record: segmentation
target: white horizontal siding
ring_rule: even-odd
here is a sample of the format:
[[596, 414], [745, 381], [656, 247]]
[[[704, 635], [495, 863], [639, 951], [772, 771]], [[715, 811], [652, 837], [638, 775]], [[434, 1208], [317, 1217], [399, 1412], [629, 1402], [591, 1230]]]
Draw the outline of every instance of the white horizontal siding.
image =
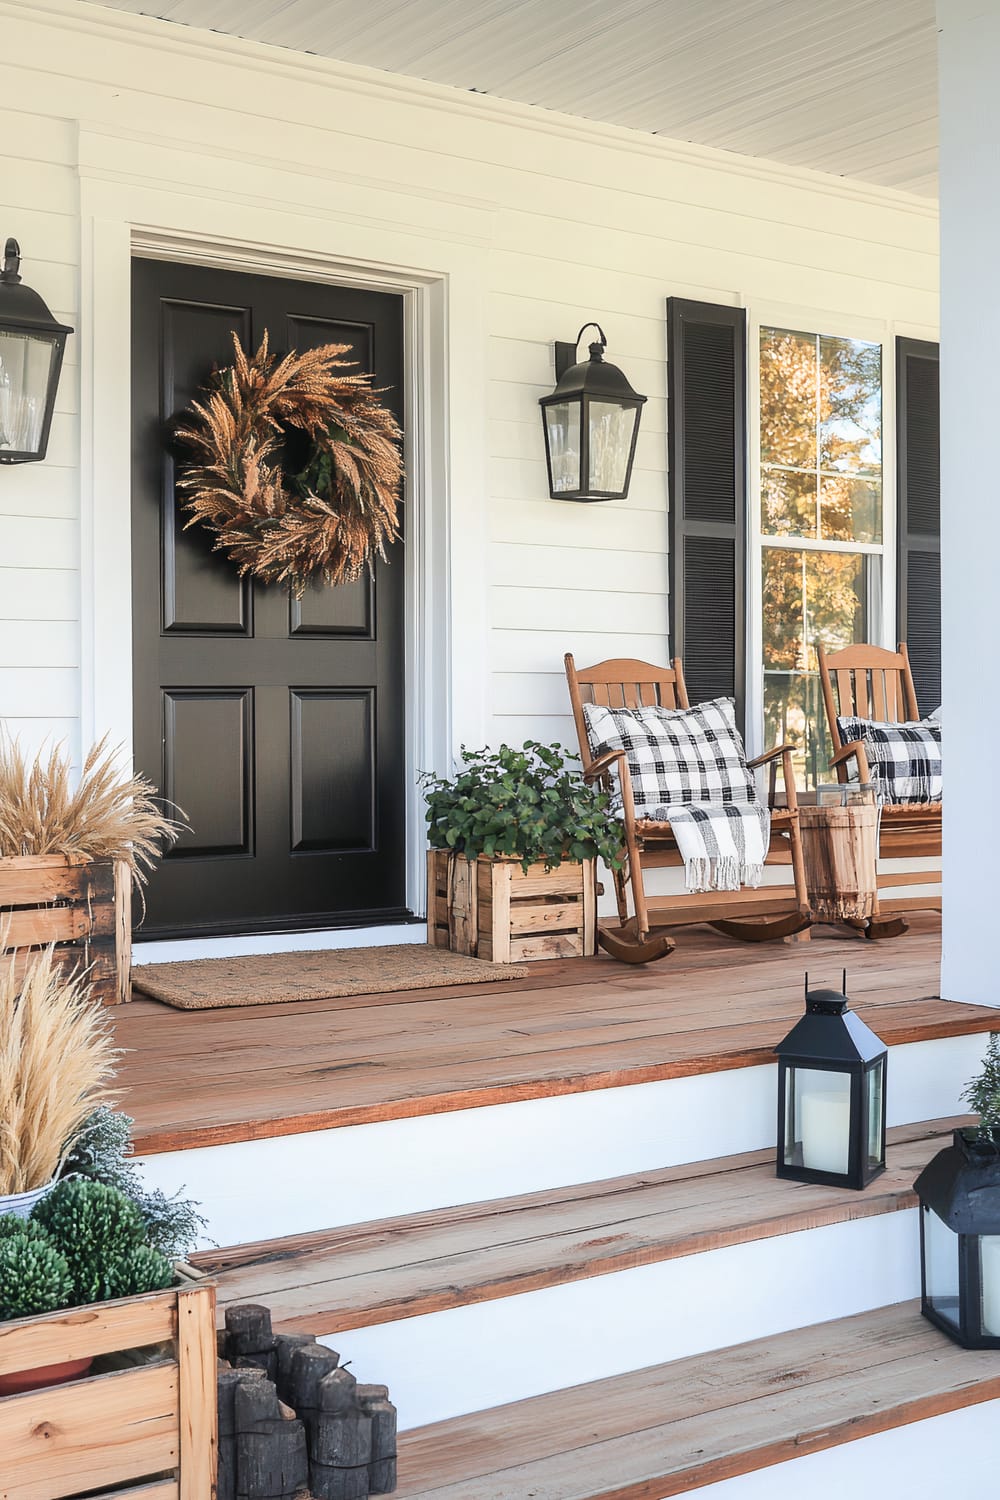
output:
[[[472, 392], [488, 419], [487, 451], [468, 454], [460, 423], [451, 432], [453, 467], [483, 478], [477, 495], [487, 553], [474, 561], [489, 605], [489, 642], [485, 715], [493, 738], [573, 738], [561, 673], [566, 649], [585, 662], [618, 654], [665, 659], [668, 623], [665, 299], [672, 294], [752, 307], [764, 301], [815, 310], [817, 322], [866, 317], [883, 330], [933, 336], [937, 321], [937, 227], [934, 212], [915, 201], [618, 131], [376, 74], [51, 0], [30, 6], [0, 0], [5, 45], [0, 67], [0, 196], [3, 224], [20, 237], [31, 282], [74, 327], [80, 318], [78, 148], [89, 183], [113, 183], [135, 222], [156, 223], [157, 191], [194, 219], [206, 201], [223, 206], [238, 239], [239, 225], [264, 212], [274, 245], [309, 248], [318, 237], [334, 244], [363, 228], [374, 247], [406, 239], [409, 267], [436, 275], [444, 246], [466, 252], [484, 317], [483, 384]], [[70, 339], [48, 463], [0, 472], [0, 709], [23, 724], [64, 724], [76, 716], [79, 598], [78, 565], [79, 339]], [[646, 397], [629, 501], [584, 505], [548, 499], [538, 399], [553, 387], [552, 346], [595, 317], [608, 333], [609, 355]], [[474, 652], [457, 618], [451, 624], [457, 660]], [[38, 681], [31, 689], [3, 672], [30, 667]]]
[[[0, 467], [0, 717], [30, 753], [52, 740], [66, 739], [76, 755], [79, 706], [79, 574], [78, 487], [80, 383], [76, 340], [69, 338], [45, 463]], [[24, 281], [38, 291], [58, 319], [78, 328], [79, 192], [76, 165], [76, 127], [70, 120], [39, 111], [36, 104], [47, 95], [36, 87], [34, 110], [0, 109], [0, 195], [3, 233], [19, 240]]]

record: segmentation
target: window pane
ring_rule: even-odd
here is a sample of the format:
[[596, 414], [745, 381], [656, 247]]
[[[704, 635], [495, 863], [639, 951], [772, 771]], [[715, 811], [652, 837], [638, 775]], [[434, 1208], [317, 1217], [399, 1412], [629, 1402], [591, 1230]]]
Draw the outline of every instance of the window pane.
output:
[[762, 553], [763, 575], [763, 653], [766, 744], [792, 742], [797, 779], [808, 787], [830, 779], [828, 766], [830, 749], [819, 685], [815, 647], [817, 639], [831, 652], [866, 638], [867, 624], [868, 569], [878, 562], [863, 555], [765, 546]]
[[767, 547], [763, 551], [764, 668], [817, 671], [815, 644], [819, 638], [830, 652], [865, 638], [865, 558], [863, 554]]
[[544, 408], [546, 427], [551, 468], [552, 488], [556, 493], [579, 489], [580, 483], [579, 420], [579, 404], [559, 403]]
[[939, 1315], [959, 1327], [959, 1237], [928, 1206], [921, 1210], [926, 1279], [926, 1295], [933, 1308]]
[[623, 491], [635, 420], [635, 406], [623, 406], [615, 402], [592, 399], [589, 404], [589, 485], [591, 489], [619, 493]]
[[979, 1238], [980, 1256], [981, 1303], [982, 1334], [994, 1337], [1000, 1336], [1000, 1236], [984, 1235]]
[[815, 475], [780, 469], [763, 469], [761, 475], [761, 529], [765, 534], [817, 537], [817, 492]]
[[881, 473], [881, 346], [856, 340], [822, 337], [820, 341], [820, 468], [841, 473]]
[[880, 1165], [884, 1152], [883, 1125], [885, 1061], [881, 1060], [867, 1069], [866, 1074], [868, 1131], [867, 1150], [867, 1167], [870, 1171]]
[[873, 478], [824, 477], [820, 481], [821, 534], [824, 539], [878, 542], [882, 541], [882, 523], [881, 482]]
[[817, 341], [815, 336], [762, 328], [760, 335], [760, 374], [761, 462], [766, 465], [778, 464], [796, 468], [817, 468]]
[[846, 1072], [801, 1067], [789, 1069], [786, 1084], [786, 1106], [784, 1158], [786, 1164], [815, 1171], [845, 1175], [849, 1169], [851, 1078]]
[[833, 748], [827, 730], [818, 674], [766, 672], [764, 682], [765, 746], [790, 743], [793, 747], [793, 763], [797, 787], [810, 789], [834, 779], [828, 767]]

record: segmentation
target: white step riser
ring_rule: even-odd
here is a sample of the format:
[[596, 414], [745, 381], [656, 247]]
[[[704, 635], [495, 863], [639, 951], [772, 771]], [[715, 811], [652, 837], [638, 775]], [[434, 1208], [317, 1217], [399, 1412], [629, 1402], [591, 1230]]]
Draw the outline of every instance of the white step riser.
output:
[[[595, 1180], [774, 1146], [776, 1126], [776, 1068], [771, 1065], [590, 1092], [151, 1156], [143, 1162], [147, 1180], [171, 1194], [181, 1187], [204, 1206], [210, 1242], [231, 1245]], [[888, 1077], [888, 1118], [890, 1126], [960, 1113], [960, 1090], [979, 1065], [985, 1040], [977, 1034], [891, 1048]]]
[[899, 1427], [690, 1491], [702, 1500], [843, 1500], [848, 1495], [896, 1500], [936, 1500], [937, 1496], [991, 1494], [995, 1490], [997, 1466], [997, 1425], [1000, 1420], [1000, 1401], [992, 1400]]
[[410, 1428], [570, 1386], [868, 1310], [919, 1295], [919, 1255], [916, 1209], [713, 1250], [692, 1256], [373, 1327], [329, 1334], [322, 1340], [338, 1350], [360, 1380], [388, 1383], [403, 1427]]

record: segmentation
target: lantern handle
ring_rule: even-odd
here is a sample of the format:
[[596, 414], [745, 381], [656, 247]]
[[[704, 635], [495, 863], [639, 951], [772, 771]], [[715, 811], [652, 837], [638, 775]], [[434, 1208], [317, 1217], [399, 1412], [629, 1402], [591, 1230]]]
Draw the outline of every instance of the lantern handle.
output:
[[[584, 332], [591, 327], [596, 329], [600, 337], [600, 349], [602, 354], [607, 346], [607, 340], [603, 330], [597, 322], [593, 321], [584, 324], [579, 331], [574, 346], [574, 350], [577, 348]], [[595, 345], [591, 345], [590, 351], [593, 356]]]
[[17, 284], [22, 280], [19, 274], [20, 256], [20, 250], [18, 242], [15, 238], [11, 237], [6, 240], [4, 251], [4, 259], [2, 272], [0, 272], [0, 280], [5, 284]]

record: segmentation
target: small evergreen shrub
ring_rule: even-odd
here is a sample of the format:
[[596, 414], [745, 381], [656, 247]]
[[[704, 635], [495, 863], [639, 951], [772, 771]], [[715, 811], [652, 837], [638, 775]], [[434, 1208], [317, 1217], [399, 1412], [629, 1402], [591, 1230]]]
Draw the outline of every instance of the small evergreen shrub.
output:
[[134, 1249], [144, 1243], [144, 1224], [139, 1208], [119, 1190], [100, 1183], [79, 1179], [63, 1179], [33, 1210], [32, 1218], [42, 1225], [56, 1249], [65, 1257], [72, 1277], [72, 1297], [75, 1305], [106, 1300], [116, 1294], [110, 1291], [119, 1267]]
[[0, 1243], [12, 1237], [18, 1237], [39, 1240], [48, 1238], [42, 1226], [31, 1219], [25, 1219], [13, 1214], [0, 1215]]
[[978, 1135], [980, 1139], [992, 1141], [1000, 1146], [1000, 1032], [991, 1032], [981, 1070], [967, 1085], [961, 1097], [979, 1117]]
[[8, 1233], [0, 1243], [0, 1320], [15, 1319], [60, 1310], [71, 1304], [73, 1293], [73, 1277], [65, 1257], [47, 1239], [29, 1233]]
[[428, 838], [432, 848], [454, 850], [473, 860], [479, 855], [516, 857], [526, 872], [533, 862], [543, 862], [548, 870], [559, 866], [563, 860], [578, 861], [598, 857], [614, 868], [620, 865], [625, 836], [621, 822], [609, 811], [610, 797], [596, 786], [587, 785], [573, 763], [579, 757], [565, 753], [559, 745], [526, 741], [520, 751], [503, 744], [498, 751], [460, 749], [464, 767], [449, 779], [424, 772], [420, 779], [427, 799]]
[[82, 1177], [115, 1187], [136, 1203], [143, 1217], [146, 1241], [168, 1257], [179, 1258], [196, 1246], [206, 1222], [194, 1202], [176, 1195], [169, 1197], [160, 1190], [146, 1188], [136, 1165], [131, 1160], [133, 1119], [123, 1112], [102, 1105], [89, 1117], [65, 1165], [64, 1175]]
[[174, 1269], [171, 1261], [158, 1250], [149, 1245], [142, 1244], [131, 1249], [118, 1259], [112, 1266], [108, 1278], [109, 1298], [124, 1297], [168, 1288], [174, 1281]]

